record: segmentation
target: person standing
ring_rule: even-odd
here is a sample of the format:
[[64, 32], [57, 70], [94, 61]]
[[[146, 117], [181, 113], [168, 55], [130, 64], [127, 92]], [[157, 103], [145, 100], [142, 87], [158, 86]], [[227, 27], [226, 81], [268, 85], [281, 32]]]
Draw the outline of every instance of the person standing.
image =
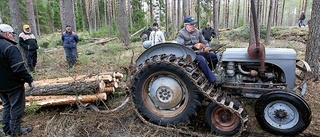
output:
[[149, 38], [149, 39], [151, 42], [151, 46], [153, 46], [157, 44], [162, 43], [166, 41], [163, 33], [159, 28], [158, 23], [154, 22], [156, 23], [153, 23], [153, 30], [150, 35]]
[[30, 26], [26, 24], [27, 25], [23, 25], [23, 33], [22, 31], [19, 35], [19, 45], [23, 48], [25, 56], [27, 60], [28, 69], [30, 72], [34, 72], [37, 61], [37, 49], [39, 48], [37, 42], [35, 35], [31, 33], [31, 31]]
[[299, 18], [299, 27], [303, 26], [301, 25], [306, 26], [305, 21], [304, 21], [306, 17], [305, 13], [306, 12], [302, 11]]
[[71, 26], [67, 25], [66, 27], [66, 31], [63, 33], [61, 38], [63, 43], [63, 45], [65, 52], [67, 62], [68, 66], [68, 68], [73, 68], [76, 62], [77, 54], [77, 49], [78, 37], [76, 33], [72, 31]]
[[[210, 48], [203, 45], [207, 45], [207, 42], [202, 35], [199, 30], [195, 28], [195, 26], [196, 20], [191, 16], [186, 16], [184, 19], [184, 28], [181, 29], [178, 34], [176, 39], [177, 43], [184, 45], [192, 49], [197, 50], [196, 53], [196, 57], [194, 61], [196, 62], [207, 78], [211, 83], [215, 83], [216, 79], [211, 70], [214, 68], [218, 61], [217, 57], [214, 53], [210, 53], [209, 50]], [[203, 50], [205, 51], [200, 51]]]
[[215, 36], [217, 34], [215, 33], [213, 28], [211, 27], [209, 22], [205, 25], [207, 26], [203, 29], [202, 30], [202, 35], [204, 36], [205, 40], [207, 40], [209, 47], [211, 44], [210, 45], [211, 41]]
[[21, 128], [21, 120], [24, 112], [25, 104], [25, 90], [24, 83], [27, 82], [31, 88], [34, 88], [33, 79], [31, 75], [28, 72], [24, 65], [24, 62], [18, 48], [14, 45], [18, 44], [14, 40], [14, 32], [13, 28], [9, 25], [5, 24], [0, 24], [0, 84], [0, 97], [2, 101], [2, 107], [3, 105], [2, 114], [2, 118], [1, 122], [3, 130], [6, 136], [9, 135], [13, 136], [17, 136], [22, 134], [26, 134], [32, 131], [31, 125], [25, 128]]

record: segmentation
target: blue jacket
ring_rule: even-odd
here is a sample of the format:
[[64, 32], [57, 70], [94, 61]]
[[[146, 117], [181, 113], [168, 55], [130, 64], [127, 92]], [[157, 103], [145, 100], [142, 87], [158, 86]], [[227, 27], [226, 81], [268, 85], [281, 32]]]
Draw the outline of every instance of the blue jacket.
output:
[[76, 45], [78, 42], [78, 37], [76, 33], [72, 32], [70, 33], [64, 32], [61, 38], [63, 43], [63, 47], [68, 48], [72, 48], [76, 47]]

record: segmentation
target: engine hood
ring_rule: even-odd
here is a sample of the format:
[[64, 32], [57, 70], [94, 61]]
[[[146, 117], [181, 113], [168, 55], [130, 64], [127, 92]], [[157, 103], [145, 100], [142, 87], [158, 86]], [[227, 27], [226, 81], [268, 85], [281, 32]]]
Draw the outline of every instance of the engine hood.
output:
[[[265, 48], [266, 57], [265, 59], [266, 61], [271, 60], [296, 60], [296, 53], [294, 49], [282, 48]], [[259, 59], [254, 59], [250, 58], [247, 52], [247, 48], [227, 48], [225, 52], [224, 50], [221, 60], [222, 61], [246, 61], [251, 60], [249, 61], [255, 60], [259, 61]]]

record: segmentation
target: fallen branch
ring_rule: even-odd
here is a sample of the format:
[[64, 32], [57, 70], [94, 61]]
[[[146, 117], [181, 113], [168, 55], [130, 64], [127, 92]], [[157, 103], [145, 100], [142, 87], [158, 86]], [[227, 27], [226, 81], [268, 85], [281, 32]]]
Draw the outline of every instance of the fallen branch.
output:
[[107, 110], [101, 110], [95, 106], [91, 104], [89, 106], [91, 109], [97, 112], [106, 113], [111, 113], [116, 111], [120, 109], [124, 106], [129, 102], [129, 97], [125, 97], [127, 98], [121, 103], [122, 104], [117, 107], [113, 109]]

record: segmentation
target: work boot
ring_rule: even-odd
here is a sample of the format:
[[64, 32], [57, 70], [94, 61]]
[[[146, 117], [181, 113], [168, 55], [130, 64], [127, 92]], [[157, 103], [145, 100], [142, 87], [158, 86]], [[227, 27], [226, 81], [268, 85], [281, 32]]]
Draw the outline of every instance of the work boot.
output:
[[20, 129], [19, 133], [11, 133], [11, 135], [12, 137], [16, 137], [22, 135], [24, 135], [32, 131], [34, 129], [30, 126], [29, 126], [25, 128], [20, 128]]

